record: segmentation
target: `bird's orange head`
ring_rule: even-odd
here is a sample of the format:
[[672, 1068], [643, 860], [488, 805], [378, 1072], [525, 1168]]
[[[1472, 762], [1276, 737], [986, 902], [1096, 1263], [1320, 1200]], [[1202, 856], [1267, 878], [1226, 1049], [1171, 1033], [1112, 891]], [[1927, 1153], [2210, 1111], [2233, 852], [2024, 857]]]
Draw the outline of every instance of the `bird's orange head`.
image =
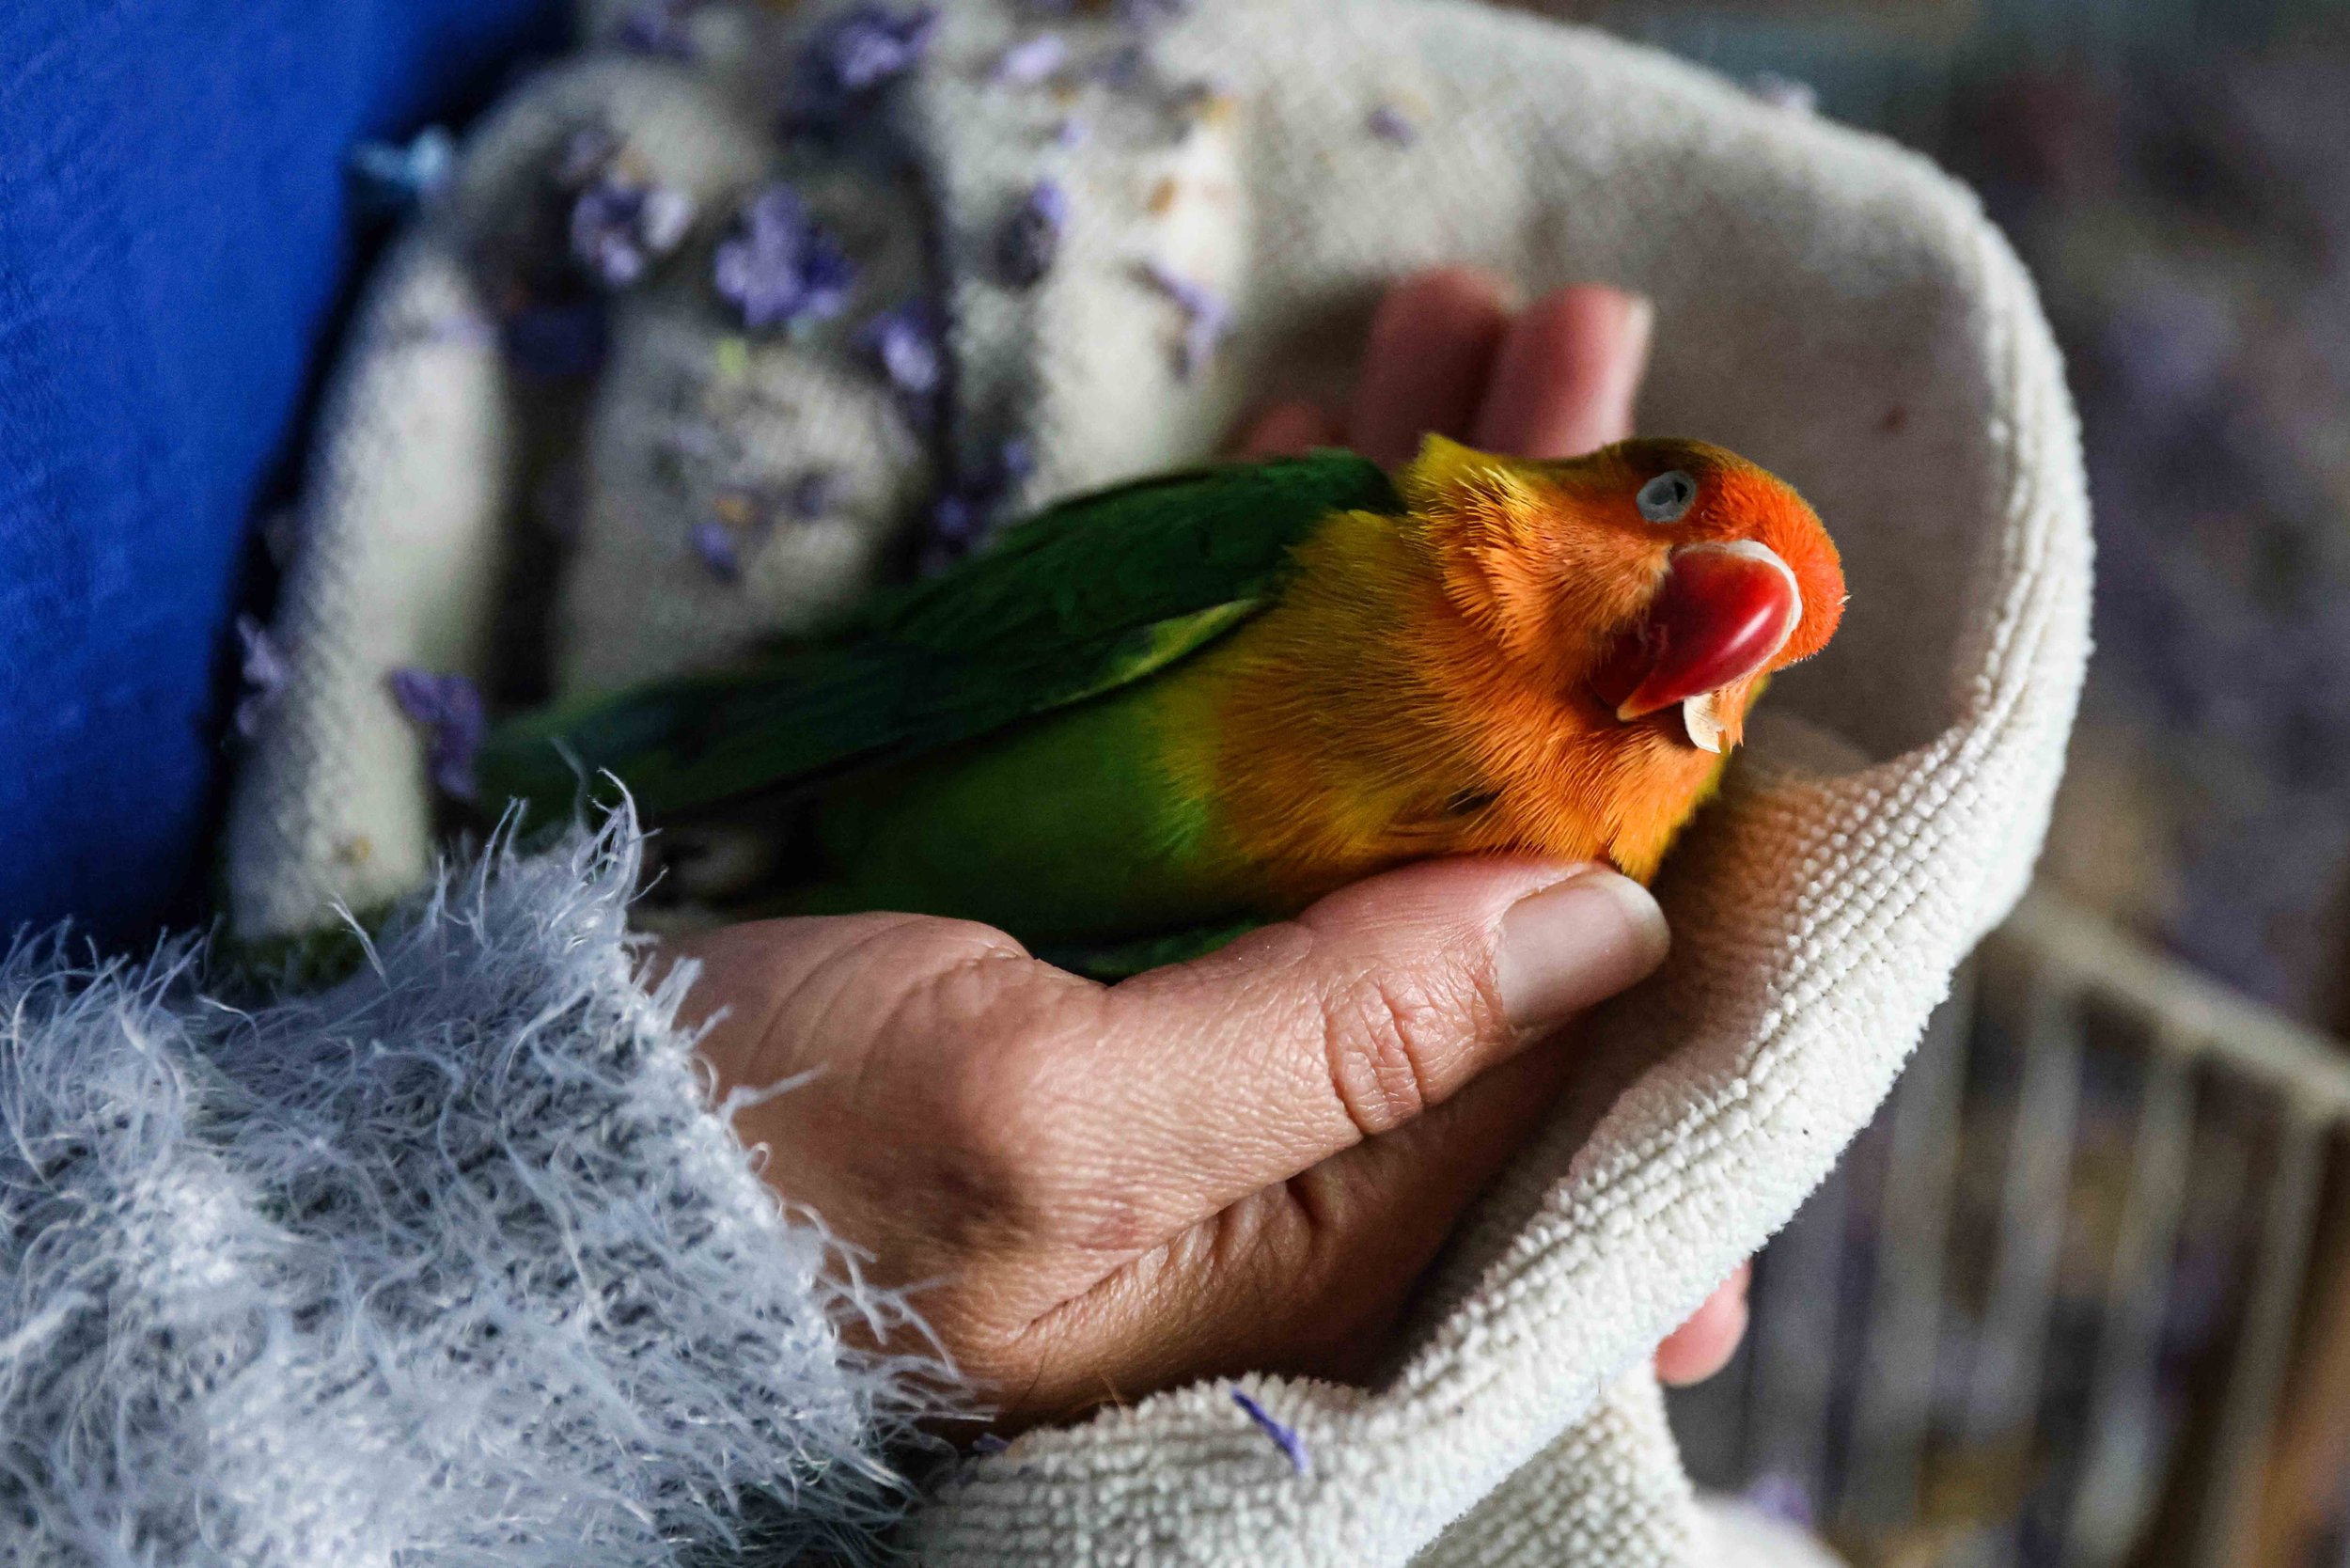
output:
[[1593, 722], [1669, 729], [1676, 740], [1716, 754], [1739, 743], [1747, 704], [1768, 674], [1822, 650], [1840, 622], [1846, 596], [1839, 553], [1817, 515], [1788, 483], [1732, 453], [1699, 441], [1633, 439], [1563, 463], [1501, 459], [1433, 436], [1399, 479], [1410, 510], [1439, 557], [1447, 599], [1543, 689], [1590, 709]]

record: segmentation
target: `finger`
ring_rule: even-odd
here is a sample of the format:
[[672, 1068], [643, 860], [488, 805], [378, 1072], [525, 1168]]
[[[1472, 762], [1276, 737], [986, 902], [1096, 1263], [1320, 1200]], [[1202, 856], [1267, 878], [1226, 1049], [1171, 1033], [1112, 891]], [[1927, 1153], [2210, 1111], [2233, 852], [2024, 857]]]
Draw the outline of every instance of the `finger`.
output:
[[1574, 456], [1622, 439], [1632, 433], [1634, 406], [1646, 366], [1653, 312], [1648, 300], [1612, 288], [1593, 285], [1563, 289], [1543, 298], [1519, 316], [1498, 349], [1487, 389], [1474, 423], [1473, 444], [1491, 450], [1537, 460]]
[[1393, 1322], [1465, 1209], [1540, 1126], [1574, 1068], [1572, 1042], [1555, 1039], [1503, 1063], [1424, 1117], [1246, 1199], [1058, 1308], [1030, 1329], [1028, 1354], [1039, 1367], [1085, 1366], [1090, 1382], [1046, 1377], [1018, 1391], [1024, 1415], [1059, 1415], [1101, 1401], [1101, 1386], [1146, 1389], [1183, 1378], [1255, 1370], [1356, 1380], [1368, 1373], [1388, 1341]]
[[1390, 468], [1411, 459], [1424, 434], [1431, 431], [1458, 435], [1467, 431], [1510, 321], [1501, 283], [1487, 274], [1465, 268], [1447, 268], [1416, 275], [1393, 288], [1376, 311], [1348, 423], [1350, 444], [1371, 460]]
[[1292, 400], [1267, 409], [1250, 425], [1236, 447], [1237, 456], [1249, 460], [1301, 455], [1317, 447], [1341, 445], [1344, 439], [1334, 417], [1315, 404]]
[[1568, 1018], [1642, 978], [1660, 962], [1668, 940], [1661, 914], [1645, 889], [1609, 870], [1526, 860], [1436, 861], [1384, 874], [1330, 896], [1293, 921], [1261, 932], [1207, 959], [1142, 976], [1101, 995], [1094, 1032], [1104, 1044], [1083, 1059], [1056, 1062], [1057, 1082], [1071, 1106], [1115, 1137], [1099, 1154], [1106, 1191], [1152, 1194], [1154, 1218], [1175, 1229], [1413, 1121]]
[[1683, 1386], [1700, 1382], [1718, 1373], [1733, 1357], [1747, 1329], [1749, 1315], [1748, 1294], [1752, 1264], [1743, 1262], [1688, 1320], [1660, 1344], [1654, 1362], [1658, 1378], [1668, 1385]]

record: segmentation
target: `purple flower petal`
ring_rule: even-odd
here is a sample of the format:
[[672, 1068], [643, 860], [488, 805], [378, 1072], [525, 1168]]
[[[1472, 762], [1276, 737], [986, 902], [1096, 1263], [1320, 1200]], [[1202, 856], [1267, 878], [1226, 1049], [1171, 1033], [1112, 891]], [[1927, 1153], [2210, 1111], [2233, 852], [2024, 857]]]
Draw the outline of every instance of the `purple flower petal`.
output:
[[290, 668], [265, 627], [253, 616], [241, 614], [236, 618], [235, 630], [240, 645], [240, 671], [245, 694], [236, 705], [232, 721], [238, 733], [248, 740], [257, 736], [262, 713], [275, 700], [291, 677]]
[[1068, 41], [1060, 33], [1047, 31], [1012, 44], [1001, 54], [991, 74], [991, 79], [1001, 84], [1023, 86], [1035, 86], [1052, 78], [1065, 68], [1072, 56]]
[[691, 543], [696, 554], [713, 575], [722, 582], [730, 584], [740, 580], [742, 565], [736, 530], [718, 520], [705, 520], [696, 525], [691, 534]]
[[995, 247], [997, 266], [1005, 282], [1015, 289], [1032, 289], [1049, 274], [1058, 254], [1062, 234], [1069, 216], [1069, 199], [1063, 187], [1056, 181], [1043, 179], [1030, 188], [998, 232]]
[[936, 33], [940, 19], [937, 10], [927, 7], [902, 13], [871, 4], [856, 6], [821, 24], [807, 39], [797, 67], [808, 117], [819, 121], [841, 118], [858, 109], [891, 84], [920, 66]]
[[991, 533], [1009, 496], [1035, 471], [1036, 462], [1032, 443], [1021, 436], [1004, 440], [990, 459], [978, 464], [932, 503], [932, 539], [921, 558], [925, 572], [939, 571], [979, 547]]
[[1008, 1440], [994, 1433], [982, 1433], [974, 1438], [971, 1446], [975, 1453], [985, 1455], [999, 1454], [1009, 1450], [1011, 1445]]
[[391, 694], [407, 717], [426, 734], [429, 774], [438, 790], [454, 800], [471, 801], [478, 794], [474, 763], [486, 730], [486, 709], [477, 686], [466, 677], [406, 667], [393, 670], [387, 679]]
[[1210, 287], [1179, 274], [1153, 259], [1141, 264], [1143, 280], [1175, 303], [1187, 318], [1180, 366], [1183, 378], [1194, 379], [1206, 367], [1232, 324], [1230, 304]]
[[454, 168], [456, 141], [448, 129], [432, 125], [404, 145], [372, 140], [359, 144], [350, 154], [349, 166], [364, 205], [377, 212], [393, 212], [430, 198], [446, 185]]
[[835, 318], [845, 309], [857, 274], [855, 267], [830, 234], [811, 218], [802, 198], [791, 186], [778, 182], [763, 189], [740, 217], [735, 233], [717, 247], [713, 281], [720, 295], [738, 308], [747, 328], [765, 329]]
[[1410, 147], [1418, 141], [1419, 134], [1418, 126], [1392, 105], [1383, 103], [1374, 107], [1367, 118], [1367, 128], [1374, 137], [1399, 147]]
[[1073, 149], [1083, 144], [1089, 133], [1087, 122], [1078, 116], [1070, 115], [1060, 118], [1050, 135], [1052, 145], [1064, 149]]
[[926, 400], [938, 391], [944, 378], [944, 356], [935, 316], [926, 301], [914, 300], [874, 316], [857, 332], [856, 346], [870, 357], [892, 385], [912, 399]]
[[623, 289], [640, 280], [656, 261], [674, 251], [685, 236], [694, 216], [694, 203], [684, 193], [666, 186], [650, 186], [623, 181], [606, 175], [591, 182], [574, 200], [570, 226], [570, 243], [574, 259], [606, 290]]
[[1233, 1401], [1278, 1447], [1297, 1474], [1304, 1475], [1309, 1471], [1309, 1456], [1302, 1439], [1295, 1431], [1276, 1419], [1257, 1401], [1236, 1388], [1232, 1392]]

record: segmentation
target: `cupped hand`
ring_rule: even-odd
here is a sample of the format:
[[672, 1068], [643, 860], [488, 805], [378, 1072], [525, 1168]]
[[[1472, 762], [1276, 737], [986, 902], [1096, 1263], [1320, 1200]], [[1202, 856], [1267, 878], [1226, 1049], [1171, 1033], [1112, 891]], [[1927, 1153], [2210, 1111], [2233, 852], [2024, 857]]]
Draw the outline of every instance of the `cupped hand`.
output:
[[[1496, 858], [1430, 862], [1366, 880], [1206, 958], [1104, 987], [1042, 964], [1004, 933], [960, 921], [885, 914], [742, 924], [671, 944], [670, 954], [703, 965], [690, 1006], [712, 1022], [701, 1047], [723, 1090], [806, 1080], [739, 1113], [737, 1132], [769, 1151], [766, 1180], [866, 1254], [869, 1278], [906, 1289], [935, 1340], [1010, 1422], [1051, 1419], [1200, 1377], [1256, 1370], [1356, 1378], [1376, 1363], [1390, 1327], [1463, 1211], [1538, 1126], [1574, 1070], [1574, 1017], [1653, 971], [1668, 945], [1664, 919], [1644, 889], [1601, 867]], [[1243, 444], [1253, 454], [1348, 441], [1384, 463], [1402, 461], [1427, 429], [1528, 456], [1566, 455], [1623, 434], [1647, 343], [1646, 308], [1611, 290], [1565, 290], [1513, 316], [1495, 284], [1450, 270], [1399, 285], [1378, 313], [1355, 404], [1343, 417], [1301, 404], [1272, 410]], [[1665, 1376], [1705, 1375], [1729, 1356], [1743, 1322], [1743, 1290], [1728, 1287], [1658, 1353]]]

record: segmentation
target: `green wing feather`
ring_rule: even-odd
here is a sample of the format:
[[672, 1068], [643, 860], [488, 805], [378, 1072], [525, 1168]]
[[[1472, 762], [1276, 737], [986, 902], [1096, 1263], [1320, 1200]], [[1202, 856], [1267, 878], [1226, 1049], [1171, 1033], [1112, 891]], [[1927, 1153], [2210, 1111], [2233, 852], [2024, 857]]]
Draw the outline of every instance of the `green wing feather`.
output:
[[1268, 604], [1292, 568], [1291, 548], [1334, 510], [1396, 510], [1401, 503], [1383, 471], [1353, 454], [1327, 450], [1298, 459], [1214, 467], [1144, 480], [1064, 502], [1007, 531], [997, 546], [935, 579], [882, 596], [839, 636], [775, 650], [742, 666], [556, 707], [507, 723], [492, 734], [478, 761], [485, 805], [523, 799], [540, 816], [567, 817], [585, 778], [617, 776], [650, 819], [705, 811], [756, 795], [791, 794], [860, 769], [968, 740], [1141, 680], [1224, 634]]

